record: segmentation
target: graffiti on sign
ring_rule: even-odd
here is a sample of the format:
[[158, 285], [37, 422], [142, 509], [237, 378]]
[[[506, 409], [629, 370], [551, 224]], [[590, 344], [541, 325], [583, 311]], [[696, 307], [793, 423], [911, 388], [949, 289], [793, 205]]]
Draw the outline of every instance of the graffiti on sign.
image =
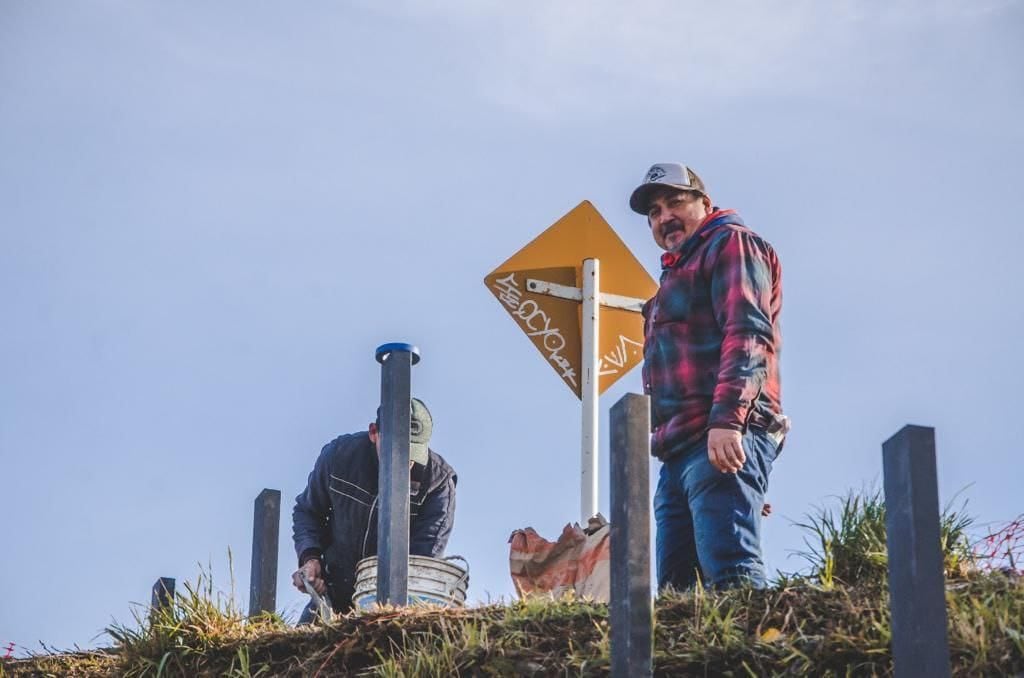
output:
[[552, 319], [534, 299], [522, 299], [522, 289], [517, 281], [514, 273], [509, 273], [506, 277], [495, 279], [492, 288], [499, 300], [505, 305], [524, 331], [538, 346], [548, 359], [556, 368], [562, 378], [576, 390], [578, 387], [576, 369], [564, 353], [567, 347], [567, 342], [560, 328], [552, 325]]
[[619, 335], [617, 344], [610, 351], [600, 358], [599, 365], [599, 377], [617, 375], [624, 367], [633, 365], [632, 358], [641, 359], [643, 355], [643, 342], [634, 340], [623, 335]]

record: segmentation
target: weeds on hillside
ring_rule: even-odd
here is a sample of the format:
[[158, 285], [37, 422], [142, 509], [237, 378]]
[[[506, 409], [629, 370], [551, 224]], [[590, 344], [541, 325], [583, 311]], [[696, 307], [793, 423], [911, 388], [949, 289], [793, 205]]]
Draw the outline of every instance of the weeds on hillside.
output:
[[[114, 625], [108, 630], [116, 645], [109, 650], [0, 662], [0, 674], [79, 676], [220, 676], [241, 677], [357, 675], [402, 678], [414, 676], [528, 676], [607, 675], [611, 663], [607, 605], [569, 599], [540, 598], [468, 609], [404, 608], [347, 616], [329, 625], [293, 629], [274, 614], [246, 620], [231, 597], [216, 593], [209, 577], [203, 573], [168, 609], [137, 616], [135, 627]], [[891, 675], [889, 598], [885, 587], [884, 506], [878, 491], [842, 497], [837, 510], [821, 509], [807, 520], [810, 573], [781, 577], [767, 590], [694, 591], [661, 595], [655, 605], [655, 674], [661, 676], [694, 675]], [[972, 519], [947, 507], [942, 516], [943, 551], [948, 575], [958, 580], [946, 588], [950, 647], [954, 674], [998, 675], [1024, 672], [1024, 582], [1010, 573], [975, 568], [967, 533]], [[999, 531], [992, 543], [1006, 544]]]
[[[177, 612], [124, 636], [117, 648], [90, 656], [57, 655], [4, 663], [11, 675], [100, 676], [335, 676], [350, 675], [404, 678], [415, 676], [522, 676], [607, 675], [610, 663], [608, 606], [578, 600], [534, 598], [502, 605], [465, 609], [409, 608], [346, 616], [329, 625], [292, 629], [273, 619], [246, 621], [237, 610], [213, 612], [204, 601], [193, 601], [211, 591], [207, 585], [181, 596]], [[655, 674], [661, 676], [700, 675], [891, 675], [889, 598], [883, 587], [837, 585], [827, 589], [814, 581], [796, 578], [778, 582], [768, 590], [695, 591], [660, 595], [655, 604]], [[1011, 675], [1024, 669], [1024, 586], [1019, 579], [988, 573], [958, 583], [948, 591], [950, 644], [954, 673], [968, 675]]]
[[[195, 583], [184, 583], [185, 592], [175, 594], [172, 604], [154, 609], [138, 606], [133, 611], [135, 625], [112, 624], [105, 631], [112, 638], [118, 651], [127, 676], [167, 675], [168, 669], [187, 674], [186, 667], [201, 668], [201, 658], [212, 649], [228, 643], [243, 643], [267, 633], [287, 628], [287, 624], [278, 615], [266, 614], [246, 619], [239, 606], [235, 594], [233, 559], [230, 549], [227, 555], [231, 582], [230, 591], [226, 593], [214, 589], [211, 564], [201, 567]], [[231, 675], [250, 675], [250, 666], [247, 651], [240, 647], [237, 656], [232, 658]]]
[[[285, 629], [287, 625], [279, 616], [267, 614], [247, 619], [238, 607], [233, 596], [214, 591], [212, 577], [202, 572], [195, 583], [185, 583], [185, 593], [176, 594], [173, 604], [158, 609], [135, 612], [135, 625], [112, 624], [106, 632], [114, 640], [127, 676], [167, 675], [167, 671], [173, 669], [175, 674], [181, 675], [202, 667], [202, 659], [210, 650], [229, 644], [240, 644], [268, 633]], [[247, 653], [240, 648], [230, 667], [231, 675], [249, 675], [250, 665]]]
[[[886, 542], [885, 505], [881, 490], [875, 489], [859, 493], [851, 491], [838, 499], [838, 508], [818, 507], [813, 513], [805, 515], [806, 521], [795, 524], [807, 532], [805, 540], [808, 550], [797, 553], [811, 566], [808, 575], [827, 588], [839, 583], [847, 585], [882, 585], [886, 582], [888, 562]], [[943, 556], [944, 571], [947, 578], [959, 579], [978, 567], [968, 532], [974, 521], [965, 511], [966, 502], [957, 510], [949, 502], [940, 516], [940, 543]]]
[[[522, 676], [607, 675], [610, 663], [607, 606], [587, 601], [535, 599], [510, 604], [460, 610], [423, 609], [389, 610], [342, 618], [335, 624], [314, 628], [269, 630], [241, 639], [228, 633], [210, 635], [194, 647], [181, 643], [168, 650], [170, 656], [144, 655], [146, 643], [126, 652], [110, 654], [102, 667], [94, 661], [87, 671], [69, 662], [58, 669], [36, 662], [33, 675], [172, 676], [331, 676], [352, 675], [404, 678], [415, 676]], [[891, 674], [889, 605], [885, 591], [872, 587], [846, 587], [840, 584], [830, 589], [809, 583], [792, 582], [766, 590], [697, 591], [667, 594], [656, 601], [655, 674], [661, 676], [698, 675], [886, 675]], [[949, 594], [951, 656], [957, 674], [991, 675], [1024, 671], [1024, 586], [1004, 576], [989, 575], [965, 581]]]

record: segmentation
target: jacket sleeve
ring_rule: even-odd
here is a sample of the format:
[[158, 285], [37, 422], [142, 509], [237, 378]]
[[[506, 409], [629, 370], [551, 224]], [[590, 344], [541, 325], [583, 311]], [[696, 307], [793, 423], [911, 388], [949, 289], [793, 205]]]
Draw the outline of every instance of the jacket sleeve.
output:
[[711, 266], [711, 300], [715, 318], [723, 335], [720, 358], [720, 366], [709, 421], [709, 428], [744, 429], [752, 405], [759, 395], [767, 376], [768, 353], [774, 350], [774, 334], [772, 318], [773, 269], [769, 258], [771, 254], [765, 242], [751, 232], [729, 231], [709, 254]]
[[426, 497], [418, 514], [412, 522], [410, 534], [410, 554], [433, 557], [442, 557], [452, 531], [454, 522], [457, 476], [453, 473], [448, 479]]
[[328, 444], [322, 450], [309, 476], [305, 490], [296, 497], [293, 513], [293, 540], [300, 567], [305, 558], [312, 555], [321, 556], [326, 545], [325, 535], [331, 507], [329, 495], [329, 460], [333, 448], [332, 444]]

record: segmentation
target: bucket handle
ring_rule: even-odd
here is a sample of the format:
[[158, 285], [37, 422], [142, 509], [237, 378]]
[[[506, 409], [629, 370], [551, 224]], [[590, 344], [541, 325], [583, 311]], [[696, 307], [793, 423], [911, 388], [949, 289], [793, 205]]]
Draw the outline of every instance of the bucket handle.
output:
[[454, 555], [443, 558], [446, 561], [457, 560], [462, 562], [465, 566], [465, 572], [450, 588], [448, 595], [450, 596], [454, 594], [460, 584], [468, 581], [469, 575], [469, 563], [465, 558], [459, 555]]

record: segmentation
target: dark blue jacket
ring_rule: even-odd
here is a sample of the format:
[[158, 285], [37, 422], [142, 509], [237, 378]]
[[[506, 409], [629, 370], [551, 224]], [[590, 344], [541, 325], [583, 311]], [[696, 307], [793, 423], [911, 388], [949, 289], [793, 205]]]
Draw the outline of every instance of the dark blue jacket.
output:
[[[359, 560], [377, 554], [378, 457], [367, 432], [339, 436], [323, 448], [309, 477], [306, 489], [297, 497], [293, 513], [293, 539], [300, 566], [312, 556], [321, 556], [327, 571], [325, 576], [333, 605], [339, 611], [349, 609], [354, 588], [355, 567]], [[427, 466], [414, 465], [411, 474], [410, 519], [410, 554], [434, 557], [442, 556], [453, 527], [457, 476], [441, 456], [431, 450]]]

